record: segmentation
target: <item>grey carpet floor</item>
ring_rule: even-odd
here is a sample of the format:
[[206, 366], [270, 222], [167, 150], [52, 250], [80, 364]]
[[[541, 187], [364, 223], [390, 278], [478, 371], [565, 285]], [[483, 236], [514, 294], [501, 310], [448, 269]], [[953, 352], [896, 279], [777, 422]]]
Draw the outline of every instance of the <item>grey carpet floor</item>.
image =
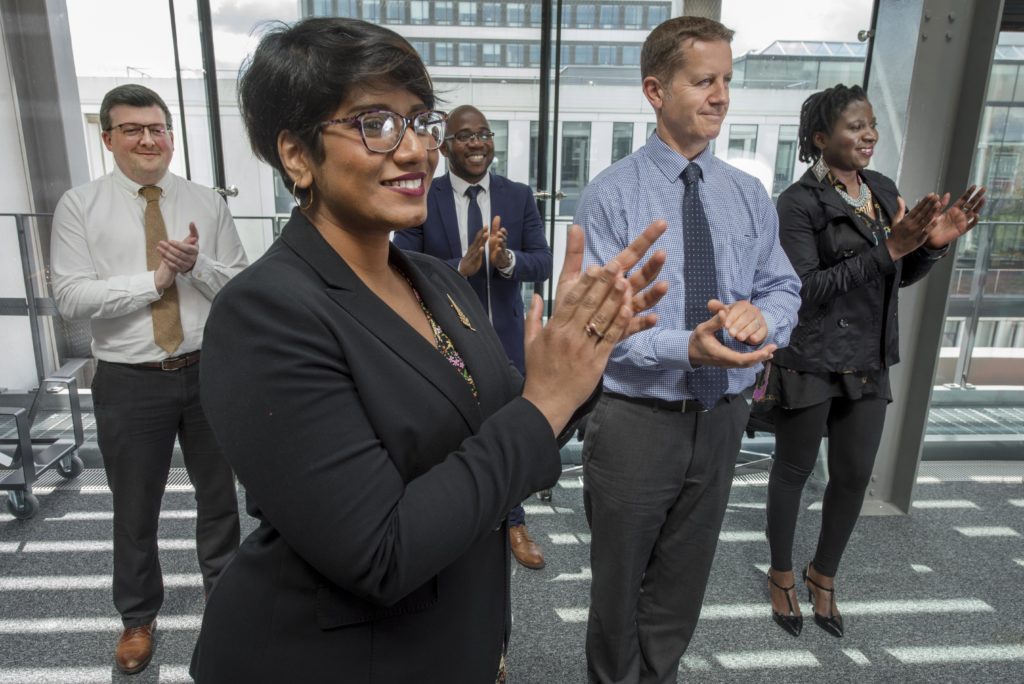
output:
[[[1024, 682], [1024, 486], [1019, 463], [1008, 471], [923, 463], [912, 516], [862, 518], [842, 564], [838, 598], [847, 623], [847, 637], [833, 639], [808, 620], [800, 638], [789, 637], [770, 621], [764, 574], [768, 548], [763, 536], [766, 474], [759, 471], [736, 478], [698, 630], [680, 668], [679, 682]], [[101, 471], [88, 469], [76, 481], [65, 483], [48, 473], [37, 486], [42, 508], [34, 519], [20, 522], [0, 512], [0, 682], [188, 682], [188, 663], [204, 605], [193, 543], [194, 503], [186, 476], [175, 469], [162, 507], [161, 554], [167, 588], [152, 665], [140, 675], [121, 677], [113, 667], [112, 654], [120, 624], [110, 604], [110, 496]], [[547, 555], [547, 568], [535, 572], [515, 566], [513, 576], [514, 627], [509, 663], [512, 684], [585, 682], [584, 639], [589, 590], [589, 539], [578, 476], [563, 477], [549, 504], [533, 498], [527, 505], [529, 528]], [[801, 564], [811, 557], [820, 517], [821, 484], [808, 485], [793, 560]]]

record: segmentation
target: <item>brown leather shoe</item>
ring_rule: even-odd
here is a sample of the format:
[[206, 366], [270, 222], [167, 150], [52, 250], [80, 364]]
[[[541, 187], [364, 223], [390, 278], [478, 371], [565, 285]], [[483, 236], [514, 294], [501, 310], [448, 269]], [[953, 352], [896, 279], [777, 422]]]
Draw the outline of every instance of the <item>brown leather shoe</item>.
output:
[[513, 555], [520, 564], [530, 569], [542, 569], [545, 565], [545, 561], [540, 548], [529, 535], [525, 524], [509, 527], [509, 536]]
[[156, 619], [147, 625], [125, 628], [117, 643], [115, 660], [119, 670], [126, 674], [136, 674], [147, 667], [151, 659], [153, 651], [153, 637], [156, 627]]

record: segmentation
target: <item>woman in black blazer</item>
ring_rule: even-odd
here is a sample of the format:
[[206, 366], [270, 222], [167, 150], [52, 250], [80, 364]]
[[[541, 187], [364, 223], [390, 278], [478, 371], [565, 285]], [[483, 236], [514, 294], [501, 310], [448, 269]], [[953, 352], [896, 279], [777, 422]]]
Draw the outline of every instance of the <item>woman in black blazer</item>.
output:
[[817, 624], [833, 636], [843, 636], [843, 621], [835, 601], [834, 576], [859, 514], [881, 436], [887, 403], [891, 400], [888, 369], [898, 361], [897, 297], [899, 288], [918, 282], [947, 251], [952, 241], [975, 226], [985, 190], [972, 187], [944, 212], [950, 196], [927, 195], [908, 213], [893, 181], [878, 173], [866, 170], [879, 137], [873, 112], [863, 88], [838, 85], [810, 96], [802, 106], [799, 134], [800, 160], [814, 165], [779, 197], [780, 241], [802, 282], [802, 307], [788, 347], [777, 351], [763, 378], [767, 400], [776, 405], [776, 455], [769, 481], [767, 513], [771, 561], [768, 577], [774, 621], [796, 637], [802, 628], [791, 555], [802, 489], [814, 465], [822, 435], [828, 432], [828, 481], [822, 504], [822, 525], [815, 555], [803, 572]]
[[511, 366], [472, 289], [457, 272], [438, 259], [400, 251], [389, 243], [390, 231], [424, 222], [427, 192], [445, 130], [445, 114], [435, 111], [431, 80], [413, 47], [390, 30], [353, 19], [309, 19], [265, 34], [239, 80], [239, 100], [255, 154], [278, 169], [299, 204], [276, 244], [221, 291], [208, 318], [202, 364], [203, 402], [210, 424], [246, 492], [248, 512], [259, 521], [210, 594], [191, 670], [198, 682], [487, 683], [498, 679], [509, 634], [509, 557], [505, 513], [529, 493], [550, 486], [561, 473], [556, 438], [596, 387], [614, 342], [655, 322], [653, 316], [633, 315], [656, 302], [667, 286], [648, 287], [664, 258], [628, 277], [624, 276], [665, 228], [654, 224], [611, 267], [580, 274], [583, 239], [579, 228], [571, 231], [556, 311], [542, 330], [538, 297], [528, 319], [527, 383]]

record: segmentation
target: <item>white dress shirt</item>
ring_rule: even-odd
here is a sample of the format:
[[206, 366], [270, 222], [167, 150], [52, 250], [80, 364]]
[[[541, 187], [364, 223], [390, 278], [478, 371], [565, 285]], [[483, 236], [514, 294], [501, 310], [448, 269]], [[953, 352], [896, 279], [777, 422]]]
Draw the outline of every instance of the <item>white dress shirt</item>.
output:
[[[453, 173], [448, 173], [452, 185], [459, 230], [462, 254], [465, 255], [470, 242], [469, 231], [475, 236], [480, 227], [467, 227], [468, 217], [468, 210], [470, 198], [466, 195], [466, 191], [472, 184]], [[476, 198], [485, 227], [489, 227], [492, 221], [490, 194], [490, 173], [487, 173], [477, 184], [481, 189]], [[505, 269], [495, 268], [502, 276], [509, 278], [513, 276], [515, 263], [515, 254], [510, 249], [510, 263]]]
[[[169, 355], [154, 342], [150, 304], [161, 296], [154, 283], [154, 272], [147, 269], [144, 211], [147, 202], [138, 194], [141, 186], [115, 168], [110, 174], [65, 192], [54, 213], [51, 241], [51, 266], [54, 297], [60, 313], [67, 319], [90, 319], [93, 356], [108, 362], [133, 363], [160, 361]], [[189, 234], [189, 222], [195, 222], [199, 237], [199, 253], [192, 271], [176, 276], [184, 340], [173, 357], [200, 349], [205, 324], [213, 297], [248, 262], [226, 203], [214, 190], [188, 181], [168, 172], [158, 184], [162, 191], [160, 206], [169, 239], [183, 241]]]

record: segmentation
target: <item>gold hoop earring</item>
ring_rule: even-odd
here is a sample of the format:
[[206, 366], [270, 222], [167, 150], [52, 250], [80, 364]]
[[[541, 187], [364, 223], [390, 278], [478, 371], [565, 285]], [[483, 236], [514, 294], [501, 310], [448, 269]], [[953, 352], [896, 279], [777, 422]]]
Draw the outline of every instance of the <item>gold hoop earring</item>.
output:
[[302, 211], [308, 210], [312, 205], [314, 197], [314, 193], [312, 184], [308, 189], [308, 196], [305, 205], [296, 197], [297, 183], [293, 182], [292, 193], [293, 203]]

